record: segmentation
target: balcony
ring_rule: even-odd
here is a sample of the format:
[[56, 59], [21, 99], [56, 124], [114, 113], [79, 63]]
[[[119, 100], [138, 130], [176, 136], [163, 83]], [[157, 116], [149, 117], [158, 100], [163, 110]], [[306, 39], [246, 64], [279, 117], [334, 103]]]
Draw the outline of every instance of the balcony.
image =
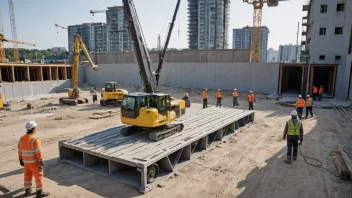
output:
[[308, 11], [309, 9], [309, 5], [303, 5], [302, 11]]
[[302, 30], [302, 35], [307, 35], [307, 33], [305, 29], [303, 32]]
[[308, 26], [308, 20], [303, 18], [302, 21], [302, 26]]
[[301, 41], [301, 45], [306, 45], [306, 41]]

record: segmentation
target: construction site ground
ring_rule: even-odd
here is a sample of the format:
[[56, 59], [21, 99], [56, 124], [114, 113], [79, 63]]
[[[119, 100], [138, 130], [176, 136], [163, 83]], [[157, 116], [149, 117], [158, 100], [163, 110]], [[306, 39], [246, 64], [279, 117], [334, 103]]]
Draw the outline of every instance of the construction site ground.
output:
[[[282, 138], [285, 121], [290, 118], [290, 112], [295, 108], [289, 107], [282, 107], [276, 103], [275, 97], [268, 97], [262, 94], [257, 94], [257, 101], [254, 105], [255, 113], [255, 122], [247, 127], [241, 129], [237, 134], [194, 161], [166, 180], [158, 187], [145, 194], [141, 194], [134, 188], [116, 181], [76, 167], [62, 163], [58, 159], [58, 141], [83, 136], [122, 124], [118, 114], [100, 119], [90, 119], [89, 116], [98, 111], [110, 110], [119, 112], [119, 108], [113, 107], [102, 107], [98, 104], [92, 104], [88, 90], [83, 95], [90, 99], [90, 103], [76, 106], [66, 106], [58, 104], [58, 98], [66, 93], [48, 95], [43, 98], [34, 98], [29, 102], [35, 107], [29, 110], [25, 109], [29, 101], [15, 102], [11, 103], [11, 111], [0, 111], [0, 197], [23, 197], [23, 169], [19, 163], [17, 155], [17, 144], [19, 139], [25, 132], [25, 123], [29, 120], [35, 120], [38, 124], [38, 130], [36, 136], [41, 139], [44, 151], [45, 162], [44, 171], [45, 177], [44, 182], [45, 190], [51, 192], [52, 197], [178, 197], [261, 197], [352, 197], [352, 180], [343, 180], [332, 175], [328, 172], [311, 166], [305, 163], [301, 155], [291, 164], [283, 163], [286, 156], [286, 142]], [[337, 174], [333, 159], [330, 150], [352, 143], [352, 129], [345, 124], [338, 113], [333, 109], [327, 109], [313, 108], [316, 117], [303, 120], [305, 134], [302, 149], [303, 154], [320, 159], [325, 167]], [[177, 98], [182, 98], [185, 92], [189, 92], [192, 105], [186, 112], [193, 112], [201, 110], [201, 90], [172, 89], [167, 87], [163, 87], [164, 91]], [[223, 92], [224, 97], [221, 105], [229, 107], [232, 105], [231, 92]], [[239, 109], [249, 109], [246, 100], [246, 93], [241, 93], [239, 100], [240, 105]], [[208, 105], [216, 105], [215, 91], [208, 91]], [[131, 92], [137, 91], [139, 88], [131, 86], [120, 86]]]

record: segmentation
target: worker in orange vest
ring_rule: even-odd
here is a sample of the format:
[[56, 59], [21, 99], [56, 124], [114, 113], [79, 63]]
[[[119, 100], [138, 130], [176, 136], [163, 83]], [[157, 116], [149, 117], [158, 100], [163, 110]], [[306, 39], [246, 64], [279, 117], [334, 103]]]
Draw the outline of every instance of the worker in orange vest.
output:
[[254, 110], [253, 107], [253, 101], [257, 101], [255, 99], [254, 93], [253, 95], [252, 91], [250, 91], [247, 97], [247, 99], [249, 103], [249, 110]]
[[217, 102], [216, 107], [220, 106], [221, 107], [222, 94], [219, 88], [216, 94]]
[[312, 106], [313, 102], [310, 97], [310, 95], [307, 95], [306, 102], [305, 101], [306, 109], [306, 114], [305, 118], [309, 117], [308, 116], [308, 112], [310, 112], [311, 116], [312, 117], [313, 117]]
[[305, 105], [305, 102], [303, 98], [302, 100], [302, 95], [299, 95], [299, 97], [296, 101], [296, 107], [298, 116], [300, 120], [302, 119], [302, 115], [303, 109]]
[[49, 196], [50, 193], [43, 191], [43, 158], [41, 144], [39, 138], [35, 137], [37, 125], [34, 121], [29, 121], [26, 125], [27, 133], [21, 137], [18, 143], [18, 155], [21, 166], [24, 166], [24, 181], [25, 197], [32, 195], [32, 176], [34, 176], [36, 185], [36, 197], [44, 197]]
[[233, 106], [239, 106], [238, 99], [238, 95], [237, 88], [235, 88], [232, 94], [233, 98]]
[[207, 89], [206, 89], [202, 92], [203, 104], [203, 109], [206, 108], [207, 108], [207, 98], [208, 100], [207, 95]]
[[318, 93], [318, 88], [315, 86], [313, 86], [313, 100], [316, 101], [316, 97]]
[[323, 92], [323, 87], [322, 85], [319, 89], [319, 101], [321, 101]]

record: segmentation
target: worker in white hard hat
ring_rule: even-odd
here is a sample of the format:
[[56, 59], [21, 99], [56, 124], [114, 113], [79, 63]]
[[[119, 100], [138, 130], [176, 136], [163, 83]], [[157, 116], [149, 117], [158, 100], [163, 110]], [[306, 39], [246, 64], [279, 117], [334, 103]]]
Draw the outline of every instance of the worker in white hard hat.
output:
[[207, 93], [207, 89], [205, 89], [202, 93], [203, 105], [203, 109], [206, 108], [207, 108], [207, 98], [208, 100]]
[[218, 90], [215, 97], [217, 98], [217, 102], [216, 107], [220, 106], [221, 107], [222, 94], [220, 89], [218, 89]]
[[300, 120], [302, 119], [302, 115], [303, 109], [305, 105], [305, 102], [303, 98], [302, 100], [302, 95], [299, 95], [298, 99], [296, 101], [296, 108], [298, 115], [298, 116]]
[[[296, 110], [291, 111], [291, 119], [286, 122], [286, 125], [284, 130], [283, 137], [284, 141], [287, 137], [287, 148], [288, 146], [287, 154], [287, 158], [285, 161], [286, 163], [291, 164], [291, 159], [296, 160], [297, 158], [298, 148], [298, 144], [302, 145], [303, 141], [303, 125], [301, 121], [297, 119], [297, 114], [298, 114]], [[293, 154], [292, 152], [293, 149]]]
[[236, 87], [233, 91], [232, 95], [233, 97], [233, 106], [239, 106], [238, 99], [238, 95], [239, 97], [237, 90], [237, 89]]
[[305, 118], [309, 117], [308, 116], [308, 111], [310, 114], [312, 118], [313, 116], [312, 108], [313, 102], [313, 101], [310, 96], [311, 95], [307, 95], [306, 102], [305, 100], [306, 109], [306, 113]]
[[18, 155], [21, 166], [24, 166], [24, 181], [25, 197], [32, 195], [32, 178], [34, 175], [36, 187], [36, 197], [44, 197], [49, 196], [50, 193], [43, 191], [43, 159], [41, 143], [39, 138], [35, 137], [37, 127], [37, 123], [33, 121], [29, 121], [26, 125], [27, 134], [21, 137], [18, 143]]
[[247, 97], [247, 98], [249, 105], [249, 110], [253, 110], [253, 102], [256, 102], [255, 97], [252, 91], [250, 91]]

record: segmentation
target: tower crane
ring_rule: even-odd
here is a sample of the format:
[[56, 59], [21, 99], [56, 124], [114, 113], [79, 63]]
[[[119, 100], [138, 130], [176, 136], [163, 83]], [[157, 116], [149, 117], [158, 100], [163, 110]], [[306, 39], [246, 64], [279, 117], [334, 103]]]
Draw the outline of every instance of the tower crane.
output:
[[104, 13], [107, 11], [105, 10], [90, 10], [90, 14], [92, 14], [94, 16], [95, 13]]
[[60, 26], [62, 25], [55, 24], [55, 26], [60, 28], [68, 30], [68, 28], [66, 27]]
[[251, 53], [251, 62], [260, 62], [260, 45], [261, 31], [262, 13], [262, 9], [265, 3], [269, 7], [274, 7], [278, 6], [278, 2], [281, 1], [286, 1], [284, 0], [243, 0], [244, 3], [252, 4], [253, 6], [253, 21], [252, 34]]
[[[10, 21], [11, 26], [12, 38], [15, 41], [17, 41], [17, 34], [16, 25], [15, 16], [13, 0], [8, 0], [9, 7]], [[15, 62], [19, 62], [18, 45], [18, 43], [14, 42], [13, 41], [14, 54]]]

